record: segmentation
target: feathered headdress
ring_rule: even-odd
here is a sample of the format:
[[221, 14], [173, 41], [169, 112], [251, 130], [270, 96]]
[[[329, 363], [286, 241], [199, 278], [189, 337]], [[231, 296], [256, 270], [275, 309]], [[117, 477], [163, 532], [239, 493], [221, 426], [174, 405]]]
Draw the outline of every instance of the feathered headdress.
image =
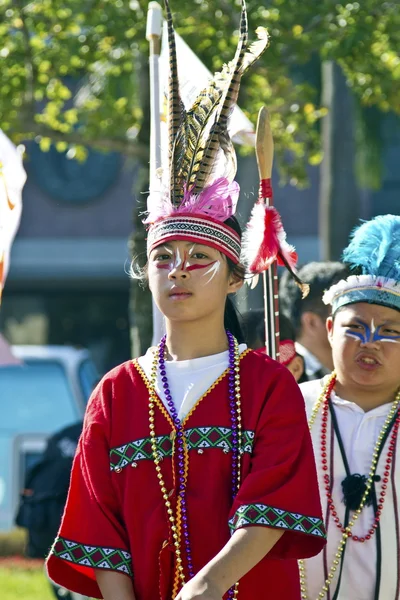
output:
[[354, 230], [350, 243], [343, 253], [343, 261], [353, 269], [357, 269], [361, 274], [353, 275], [331, 287], [324, 295], [323, 299], [326, 304], [332, 304], [333, 312], [345, 305], [358, 302], [364, 302], [386, 306], [400, 310], [400, 216], [390, 215], [382, 215], [364, 223]]
[[167, 19], [170, 73], [168, 95], [168, 168], [164, 168], [159, 193], [152, 192], [148, 199], [148, 213], [145, 223], [149, 225], [148, 242], [148, 251], [172, 238], [199, 241], [215, 246], [235, 262], [239, 262], [241, 246], [239, 235], [224, 223], [235, 213], [240, 187], [234, 180], [237, 168], [235, 151], [228, 132], [228, 120], [237, 101], [242, 75], [261, 55], [267, 47], [269, 39], [267, 30], [261, 27], [256, 30], [258, 40], [250, 45], [248, 41], [248, 26], [245, 0], [242, 0], [239, 41], [234, 58], [217, 73], [187, 111], [180, 98], [174, 31], [169, 1], [165, 0]]

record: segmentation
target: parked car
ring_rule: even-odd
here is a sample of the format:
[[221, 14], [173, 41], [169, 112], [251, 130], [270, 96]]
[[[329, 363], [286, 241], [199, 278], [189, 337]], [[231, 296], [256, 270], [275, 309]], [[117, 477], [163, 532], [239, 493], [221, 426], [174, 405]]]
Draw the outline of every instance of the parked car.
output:
[[87, 401], [99, 378], [96, 369], [88, 351], [65, 346], [13, 346], [12, 351], [22, 364], [0, 365], [0, 531], [6, 531], [12, 528], [20, 492], [23, 486], [27, 469], [35, 464], [43, 451], [48, 437], [59, 430], [82, 419]]

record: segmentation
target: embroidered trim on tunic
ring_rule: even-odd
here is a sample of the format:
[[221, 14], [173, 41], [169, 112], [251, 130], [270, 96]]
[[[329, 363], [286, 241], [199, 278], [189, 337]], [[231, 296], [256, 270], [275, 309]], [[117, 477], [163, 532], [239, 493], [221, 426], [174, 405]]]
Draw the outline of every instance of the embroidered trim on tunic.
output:
[[[232, 450], [232, 428], [218, 427], [213, 427], [199, 427], [186, 430], [185, 433], [188, 450], [200, 450], [214, 448], [220, 448], [226, 453]], [[153, 458], [150, 437], [146, 437], [110, 450], [110, 470], [120, 469], [130, 464], [143, 460], [152, 460]], [[160, 458], [172, 457], [173, 442], [168, 434], [163, 436], [157, 436], [156, 440]], [[246, 429], [243, 433], [243, 444], [242, 448], [243, 452], [251, 454], [253, 448], [255, 433]]]
[[107, 569], [114, 570], [125, 573], [132, 577], [131, 554], [124, 550], [83, 544], [66, 539], [62, 537], [58, 537], [55, 541], [51, 551], [52, 555], [75, 564], [100, 569]]
[[233, 517], [228, 523], [232, 533], [236, 530], [242, 527], [254, 525], [262, 525], [276, 528], [280, 528], [312, 535], [319, 537], [326, 538], [326, 533], [324, 524], [322, 519], [295, 513], [276, 508], [263, 504], [253, 504], [249, 505], [244, 505], [240, 506]]

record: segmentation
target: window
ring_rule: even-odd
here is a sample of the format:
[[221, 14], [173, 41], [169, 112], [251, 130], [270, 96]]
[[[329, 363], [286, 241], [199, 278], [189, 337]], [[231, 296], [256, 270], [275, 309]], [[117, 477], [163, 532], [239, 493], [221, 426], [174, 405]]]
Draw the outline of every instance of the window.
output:
[[79, 371], [79, 379], [85, 402], [87, 402], [94, 388], [98, 383], [100, 378], [94, 364], [91, 360], [84, 360], [80, 366]]
[[76, 402], [65, 371], [62, 365], [56, 361], [30, 361], [22, 366], [1, 367], [0, 372], [0, 412], [1, 416], [0, 429], [16, 433], [53, 432], [81, 418]]

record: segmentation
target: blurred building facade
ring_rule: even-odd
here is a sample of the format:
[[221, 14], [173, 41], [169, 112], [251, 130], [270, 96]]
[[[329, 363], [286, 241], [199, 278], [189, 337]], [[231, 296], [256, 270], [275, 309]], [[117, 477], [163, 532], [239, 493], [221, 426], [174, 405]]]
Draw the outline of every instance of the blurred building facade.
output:
[[37, 144], [31, 142], [27, 147], [27, 158], [24, 164], [29, 178], [24, 189], [22, 218], [19, 231], [12, 250], [11, 267], [5, 290], [1, 314], [0, 328], [12, 343], [51, 344], [70, 344], [89, 348], [100, 370], [104, 371], [129, 357], [129, 332], [128, 315], [129, 277], [125, 271], [129, 268], [128, 241], [131, 231], [133, 204], [132, 188], [136, 171], [135, 166], [117, 154], [90, 152], [86, 163], [79, 163], [52, 149], [47, 153], [41, 152]]
[[[11, 265], [0, 316], [0, 329], [12, 343], [69, 344], [90, 348], [99, 369], [103, 371], [130, 357], [128, 317], [129, 279], [127, 272], [129, 265], [128, 240], [132, 230], [132, 213], [136, 200], [133, 196], [132, 190], [137, 172], [135, 165], [116, 154], [89, 153], [88, 161], [81, 164], [54, 150], [44, 154], [33, 141], [27, 148], [26, 169], [29, 177], [24, 190], [24, 204], [21, 224], [12, 252]], [[320, 258], [320, 243], [318, 235], [319, 168], [312, 168], [309, 173], [310, 187], [301, 191], [289, 186], [278, 186], [278, 173], [274, 175], [274, 201], [282, 216], [289, 242], [295, 244], [302, 263]], [[400, 215], [400, 121], [390, 116], [386, 120], [383, 130], [383, 172], [382, 187], [379, 192], [363, 192], [362, 219], [389, 212]], [[258, 186], [258, 175], [254, 156], [239, 159], [238, 179], [242, 193], [241, 216], [243, 221], [247, 220]], [[241, 294], [239, 305], [242, 309], [260, 304], [260, 288], [249, 301], [247, 291]]]

